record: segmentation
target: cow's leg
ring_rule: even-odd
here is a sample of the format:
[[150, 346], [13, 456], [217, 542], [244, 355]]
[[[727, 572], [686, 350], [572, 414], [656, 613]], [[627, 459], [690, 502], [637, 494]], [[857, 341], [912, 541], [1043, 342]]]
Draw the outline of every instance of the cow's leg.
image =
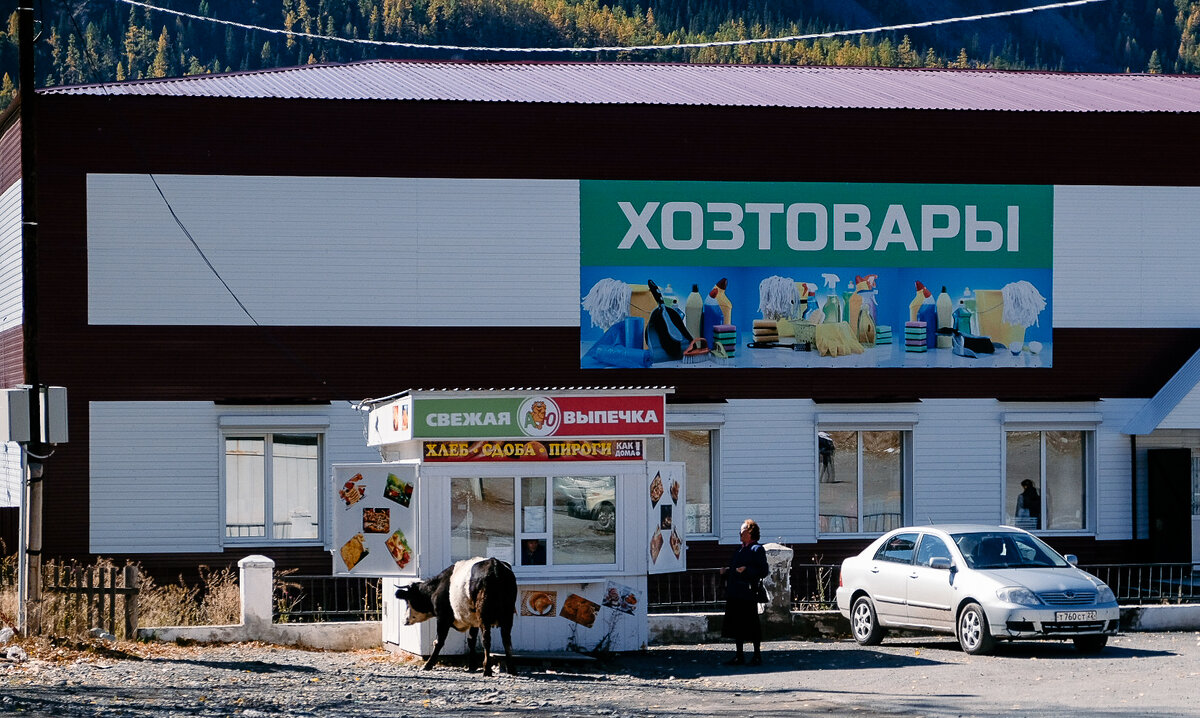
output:
[[507, 672], [512, 675], [516, 675], [516, 669], [513, 661], [511, 637], [512, 621], [511, 615], [506, 621], [502, 621], [500, 625], [501, 636], [505, 652], [505, 664]]
[[[479, 629], [476, 627], [471, 627], [468, 631], [467, 637], [468, 655], [468, 665], [469, 671], [473, 672], [476, 668], [476, 647], [477, 637]], [[485, 647], [486, 645], [486, 633], [485, 635]]]
[[440, 653], [445, 643], [451, 623], [447, 620], [443, 621], [439, 616], [437, 628], [437, 639], [433, 650], [423, 667], [423, 670], [431, 670], [435, 664]]
[[489, 676], [493, 675], [492, 666], [491, 635], [491, 628], [488, 624], [482, 628], [483, 640], [484, 664], [484, 676]]

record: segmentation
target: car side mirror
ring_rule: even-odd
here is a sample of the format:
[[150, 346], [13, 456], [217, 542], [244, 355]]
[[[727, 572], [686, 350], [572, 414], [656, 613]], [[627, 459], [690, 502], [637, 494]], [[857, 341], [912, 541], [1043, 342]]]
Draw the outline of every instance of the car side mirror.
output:
[[1065, 554], [1064, 558], [1070, 565], [1074, 566], [1078, 564], [1078, 557], [1074, 554]]
[[950, 559], [945, 557], [935, 557], [930, 559], [928, 564], [930, 568], [944, 570], [948, 570], [952, 569], [952, 563]]

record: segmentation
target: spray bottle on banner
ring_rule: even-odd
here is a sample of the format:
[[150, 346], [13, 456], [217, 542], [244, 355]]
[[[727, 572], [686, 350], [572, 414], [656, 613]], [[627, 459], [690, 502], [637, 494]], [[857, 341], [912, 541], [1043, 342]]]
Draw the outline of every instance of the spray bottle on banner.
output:
[[824, 317], [823, 323], [835, 323], [841, 321], [842, 317], [842, 312], [840, 300], [838, 294], [839, 277], [835, 274], [829, 273], [822, 273], [828, 295], [823, 307]]
[[909, 316], [909, 321], [918, 321], [919, 310], [926, 297], [930, 296], [930, 293], [920, 281], [915, 281], [916, 293], [909, 306], [910, 315]]

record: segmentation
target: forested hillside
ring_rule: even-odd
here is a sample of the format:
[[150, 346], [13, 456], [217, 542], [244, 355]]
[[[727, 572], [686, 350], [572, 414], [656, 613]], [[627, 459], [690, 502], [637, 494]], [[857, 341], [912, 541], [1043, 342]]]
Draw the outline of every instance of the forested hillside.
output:
[[[345, 39], [479, 47], [536, 47], [569, 48], [660, 45], [781, 37], [874, 27], [993, 12], [1038, 4], [1037, 0], [615, 0], [205, 0], [156, 0], [153, 4], [200, 17], [185, 17], [111, 0], [38, 3], [37, 86], [185, 75], [380, 58], [618, 61], [797, 64], [804, 65], [970, 67], [1077, 71], [1195, 73], [1200, 71], [1200, 0], [1117, 0], [996, 19], [956, 23], [909, 31], [718, 47], [600, 52], [513, 53], [483, 50], [435, 50], [337, 41], [262, 31], [206, 21], [211, 18], [242, 24]], [[17, 15], [14, 11], [0, 31], [0, 108], [12, 101], [17, 75]]]

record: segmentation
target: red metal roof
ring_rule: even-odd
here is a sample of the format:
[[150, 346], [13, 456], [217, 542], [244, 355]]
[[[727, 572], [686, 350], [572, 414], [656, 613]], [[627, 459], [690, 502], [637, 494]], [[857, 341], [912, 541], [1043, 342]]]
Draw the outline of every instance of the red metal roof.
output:
[[975, 70], [623, 63], [483, 63], [392, 61], [385, 60], [115, 83], [44, 88], [41, 93], [348, 100], [417, 100], [599, 104], [645, 104], [835, 108], [1105, 112], [1200, 112], [1200, 75], [1096, 74]]

